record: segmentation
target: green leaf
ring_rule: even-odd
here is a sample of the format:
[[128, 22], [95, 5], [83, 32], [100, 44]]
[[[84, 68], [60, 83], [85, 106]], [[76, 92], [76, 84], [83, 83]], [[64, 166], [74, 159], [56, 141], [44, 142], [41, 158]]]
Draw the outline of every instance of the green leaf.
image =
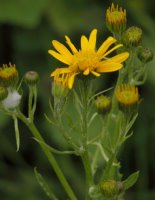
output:
[[58, 200], [58, 199], [51, 190], [48, 185], [45, 181], [41, 174], [38, 172], [36, 168], [34, 168], [34, 172], [37, 180], [40, 185], [48, 197], [52, 200]]
[[139, 171], [136, 172], [132, 174], [124, 181], [123, 180], [124, 188], [126, 190], [133, 186], [136, 182], [139, 176]]

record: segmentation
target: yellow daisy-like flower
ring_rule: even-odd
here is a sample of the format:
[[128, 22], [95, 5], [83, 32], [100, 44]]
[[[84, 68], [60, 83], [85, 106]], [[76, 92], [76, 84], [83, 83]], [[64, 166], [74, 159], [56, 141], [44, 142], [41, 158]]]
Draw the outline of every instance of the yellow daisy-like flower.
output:
[[116, 43], [116, 39], [112, 37], [108, 37], [102, 44], [99, 48], [100, 49], [96, 50], [96, 43], [97, 31], [95, 28], [90, 34], [89, 38], [85, 37], [87, 36], [82, 35], [81, 40], [81, 49], [79, 50], [75, 47], [68, 36], [65, 36], [66, 40], [66, 42], [71, 50], [70, 52], [62, 43], [61, 43], [55, 40], [51, 41], [56, 51], [52, 50], [49, 50], [48, 53], [63, 63], [69, 66], [65, 68], [58, 68], [53, 72], [52, 72], [51, 76], [56, 76], [60, 74], [64, 74], [68, 73], [71, 74], [68, 80], [68, 88], [72, 88], [74, 82], [75, 76], [82, 73], [82, 74], [86, 76], [90, 74], [92, 74], [97, 77], [100, 76], [100, 73], [107, 72], [112, 72], [118, 70], [123, 67], [122, 62], [124, 61], [128, 58], [129, 54], [128, 52], [124, 52], [110, 58], [107, 58], [108, 55], [114, 51], [122, 46], [122, 44], [118, 44], [109, 50], [109, 48], [112, 44]]
[[126, 12], [125, 8], [124, 11], [121, 6], [119, 9], [118, 4], [115, 8], [115, 6], [112, 2], [111, 8], [110, 6], [106, 11], [106, 21], [107, 25], [110, 30], [111, 31], [115, 33], [120, 34], [125, 30], [126, 26]]

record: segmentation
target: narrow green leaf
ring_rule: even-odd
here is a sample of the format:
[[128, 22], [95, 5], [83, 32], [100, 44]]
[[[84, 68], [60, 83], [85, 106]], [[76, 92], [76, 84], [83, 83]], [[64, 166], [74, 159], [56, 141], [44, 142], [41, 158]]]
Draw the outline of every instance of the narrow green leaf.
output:
[[19, 151], [20, 143], [20, 137], [18, 124], [18, 120], [15, 116], [14, 118], [14, 124], [15, 132], [16, 144], [17, 148], [16, 151]]
[[136, 182], [139, 176], [139, 171], [136, 172], [132, 174], [124, 181], [123, 180], [124, 188], [126, 190], [133, 186]]
[[36, 168], [34, 168], [34, 172], [37, 180], [40, 185], [48, 197], [52, 200], [58, 200], [58, 199], [55, 195], [51, 190], [48, 185], [45, 181], [41, 174], [38, 172]]
[[33, 139], [39, 143], [39, 144], [44, 146], [46, 148], [53, 153], [60, 154], [76, 154], [76, 152], [74, 151], [61, 151], [56, 149], [51, 146], [50, 146], [44, 142], [39, 140], [35, 138]]

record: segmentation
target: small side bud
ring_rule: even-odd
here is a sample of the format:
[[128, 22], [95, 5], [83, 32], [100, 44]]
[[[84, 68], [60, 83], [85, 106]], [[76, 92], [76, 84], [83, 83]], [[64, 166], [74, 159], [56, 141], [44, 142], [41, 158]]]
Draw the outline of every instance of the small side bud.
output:
[[0, 87], [0, 102], [7, 98], [8, 94], [8, 91], [5, 87], [1, 86]]
[[134, 109], [138, 105], [139, 99], [139, 97], [138, 88], [133, 85], [130, 85], [125, 84], [121, 85], [116, 88], [115, 95], [119, 105], [120, 110], [124, 111], [122, 112], [127, 112]]
[[119, 193], [119, 189], [117, 181], [113, 180], [105, 180], [101, 182], [100, 185], [100, 189], [102, 193], [106, 198], [110, 198], [113, 197]]
[[55, 75], [54, 80], [52, 86], [52, 95], [57, 98], [64, 98], [66, 97], [69, 90], [68, 86], [68, 82], [69, 76], [68, 74], [61, 74], [60, 76], [60, 74], [56, 76]]
[[32, 86], [36, 85], [39, 81], [39, 74], [35, 71], [29, 71], [25, 74], [24, 79], [27, 85]]
[[15, 88], [18, 82], [19, 76], [18, 72], [15, 65], [12, 65], [10, 62], [9, 65], [5, 65], [5, 64], [1, 67], [0, 68], [0, 82], [6, 87], [10, 87]]
[[140, 28], [133, 26], [129, 28], [128, 28], [124, 34], [123, 35], [122, 39], [123, 43], [127, 46], [137, 46], [141, 43], [142, 39], [142, 30]]
[[104, 117], [108, 112], [109, 114], [109, 112], [111, 108], [111, 99], [109, 97], [102, 95], [100, 96], [98, 96], [95, 100], [95, 106], [99, 114], [102, 114]]
[[141, 47], [138, 52], [138, 56], [139, 60], [143, 63], [147, 63], [151, 61], [153, 58], [153, 51], [151, 49], [147, 48], [145, 48]]

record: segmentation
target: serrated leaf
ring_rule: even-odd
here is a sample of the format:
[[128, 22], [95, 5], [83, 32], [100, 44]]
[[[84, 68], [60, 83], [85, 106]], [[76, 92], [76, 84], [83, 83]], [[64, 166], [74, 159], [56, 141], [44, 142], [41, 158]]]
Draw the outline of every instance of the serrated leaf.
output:
[[139, 171], [136, 172], [132, 174], [124, 181], [123, 180], [124, 188], [126, 190], [133, 186], [136, 182], [139, 176]]
[[48, 185], [45, 181], [41, 174], [38, 172], [36, 168], [34, 168], [34, 172], [37, 180], [40, 185], [48, 197], [52, 200], [58, 200], [58, 199], [55, 195], [51, 190]]

